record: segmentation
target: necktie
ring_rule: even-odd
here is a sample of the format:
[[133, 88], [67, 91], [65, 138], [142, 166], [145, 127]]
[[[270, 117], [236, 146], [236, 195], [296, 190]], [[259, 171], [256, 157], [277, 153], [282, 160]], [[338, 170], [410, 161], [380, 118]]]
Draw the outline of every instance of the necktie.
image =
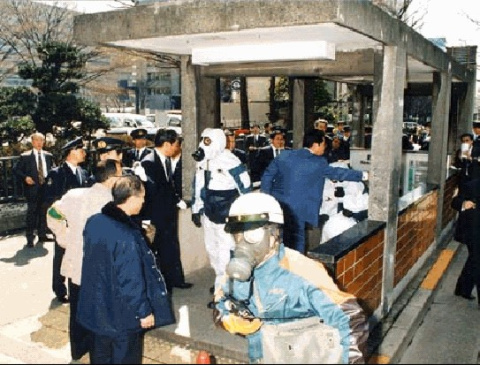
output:
[[138, 150], [136, 150], [135, 156], [135, 160], [138, 161], [140, 160], [140, 151]]
[[76, 169], [76, 174], [75, 172], [77, 180], [77, 181], [80, 187], [81, 185], [82, 187], [82, 181], [80, 171], [78, 167]]
[[276, 157], [280, 154], [280, 150], [279, 149], [275, 149], [275, 157]]
[[43, 185], [45, 181], [44, 171], [43, 169], [43, 165], [41, 157], [41, 152], [38, 152], [37, 155], [37, 164], [38, 176], [38, 180], [40, 185]]
[[167, 181], [171, 182], [172, 180], [172, 173], [171, 158], [169, 157], [167, 157], [165, 161], [166, 168], [167, 180]]

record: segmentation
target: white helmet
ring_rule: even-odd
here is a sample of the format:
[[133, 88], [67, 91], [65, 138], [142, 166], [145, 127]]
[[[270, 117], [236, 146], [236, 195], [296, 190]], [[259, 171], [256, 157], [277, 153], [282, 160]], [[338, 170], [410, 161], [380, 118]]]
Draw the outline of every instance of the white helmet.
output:
[[282, 207], [273, 196], [259, 192], [251, 192], [238, 197], [232, 204], [229, 211], [229, 215], [226, 220], [225, 232], [235, 232], [244, 231], [257, 228], [270, 222], [271, 223], [284, 224]]

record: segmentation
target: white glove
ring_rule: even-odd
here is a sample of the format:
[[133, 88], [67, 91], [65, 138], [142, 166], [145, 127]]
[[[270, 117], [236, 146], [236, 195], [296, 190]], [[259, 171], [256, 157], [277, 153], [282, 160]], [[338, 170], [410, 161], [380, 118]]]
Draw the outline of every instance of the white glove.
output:
[[134, 174], [140, 178], [143, 182], [145, 182], [147, 181], [147, 177], [144, 169], [140, 162], [139, 163], [138, 161], [134, 163], [132, 167]]
[[362, 174], [362, 181], [368, 181], [369, 179], [369, 172], [367, 171], [363, 171]]
[[182, 210], [183, 210], [187, 209], [187, 205], [185, 201], [184, 200], [180, 200], [177, 204], [177, 207]]

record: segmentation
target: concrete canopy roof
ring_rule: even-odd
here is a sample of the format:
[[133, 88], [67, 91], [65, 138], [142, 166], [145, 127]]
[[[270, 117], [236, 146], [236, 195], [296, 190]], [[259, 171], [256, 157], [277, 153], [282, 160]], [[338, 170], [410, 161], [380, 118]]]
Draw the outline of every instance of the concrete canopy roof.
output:
[[164, 1], [108, 12], [80, 15], [75, 17], [74, 32], [77, 42], [86, 45], [108, 45], [177, 56], [190, 55], [195, 47], [219, 47], [227, 45], [271, 45], [281, 42], [320, 40], [334, 45], [336, 60], [296, 60], [269, 62], [232, 63], [217, 65], [200, 66], [204, 75], [213, 76], [240, 74], [247, 76], [272, 76], [277, 75], [300, 76], [316, 76], [339, 81], [355, 83], [370, 83], [373, 79], [373, 54], [384, 45], [405, 47], [407, 54], [407, 82], [431, 83], [433, 72], [452, 70], [452, 81], [463, 81], [467, 79], [467, 71], [439, 48], [403, 23], [391, 17], [369, 1], [339, 0], [320, 1], [292, 0], [217, 0], [202, 1], [189, 0], [185, 1]]

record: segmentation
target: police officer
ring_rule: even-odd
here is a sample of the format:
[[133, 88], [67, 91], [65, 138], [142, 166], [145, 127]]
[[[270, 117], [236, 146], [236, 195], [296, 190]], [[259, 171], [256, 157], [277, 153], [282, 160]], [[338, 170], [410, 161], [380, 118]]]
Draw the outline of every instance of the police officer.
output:
[[[83, 141], [81, 136], [63, 145], [62, 151], [64, 158], [64, 162], [50, 171], [46, 178], [45, 199], [48, 207], [55, 201], [59, 199], [70, 189], [75, 188], [85, 187], [87, 183], [87, 171], [79, 165], [84, 162], [86, 157], [86, 153], [83, 147]], [[66, 303], [69, 301], [67, 295], [67, 289], [65, 283], [65, 277], [60, 274], [60, 270], [63, 257], [65, 251], [55, 240], [55, 245], [53, 263], [52, 288], [58, 300], [62, 303]]]
[[147, 148], [147, 129], [139, 128], [132, 131], [130, 135], [135, 146], [136, 147], [126, 150], [123, 156], [123, 165], [131, 168], [136, 161], [141, 161], [145, 157], [153, 151], [149, 148]]
[[[124, 142], [120, 139], [115, 138], [111, 137], [101, 137], [93, 141], [92, 144], [93, 149], [92, 152], [96, 152], [98, 161], [103, 161], [109, 159], [115, 160], [121, 162], [123, 158], [123, 152]], [[88, 178], [87, 186], [92, 186], [96, 182], [94, 174], [91, 174]]]
[[93, 141], [92, 144], [98, 155], [98, 159], [101, 161], [104, 160], [111, 159], [119, 161], [122, 161], [123, 153], [124, 142], [120, 139], [115, 138], [111, 137], [102, 137]]

